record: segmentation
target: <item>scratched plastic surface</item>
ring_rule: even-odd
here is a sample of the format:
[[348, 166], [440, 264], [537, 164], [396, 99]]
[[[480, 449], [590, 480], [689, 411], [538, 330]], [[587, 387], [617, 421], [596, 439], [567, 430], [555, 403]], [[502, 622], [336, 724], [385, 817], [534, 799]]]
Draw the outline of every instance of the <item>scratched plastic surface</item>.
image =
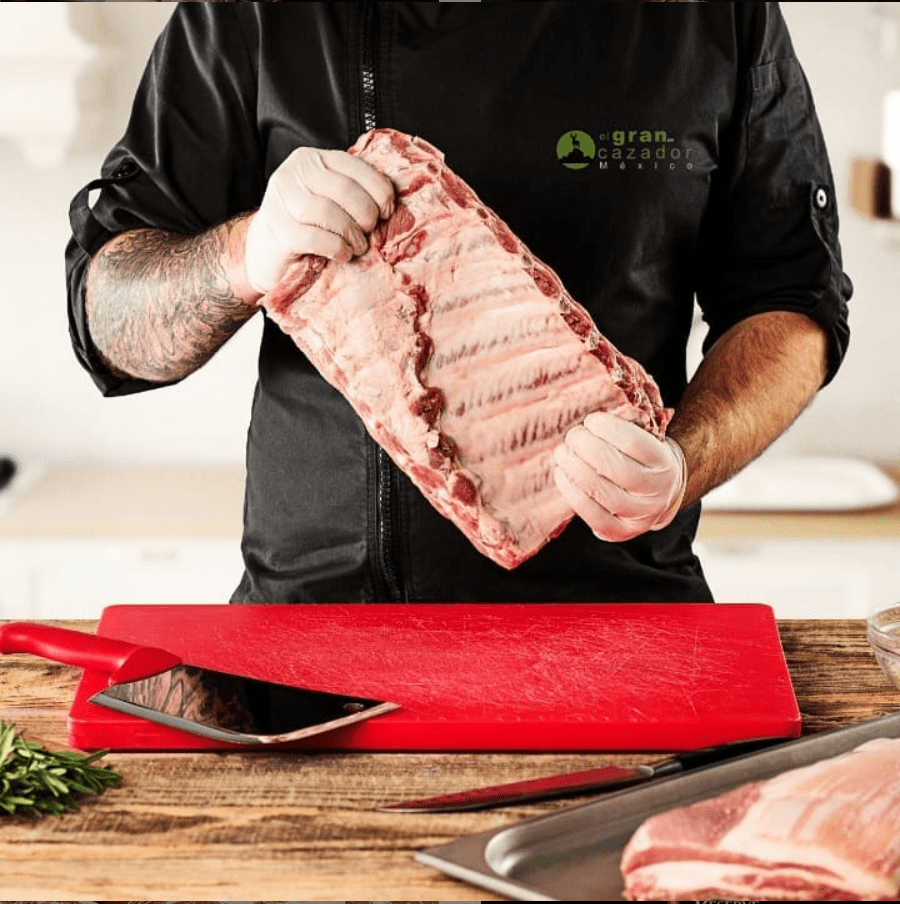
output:
[[[401, 704], [398, 711], [294, 745], [307, 748], [386, 750], [661, 750], [690, 749], [745, 737], [799, 735], [800, 718], [771, 608], [761, 604], [362, 604], [358, 605], [116, 606], [105, 609], [98, 630], [101, 634], [162, 647], [197, 665], [323, 690], [358, 694]], [[96, 706], [86, 699], [103, 685], [103, 675], [84, 674], [69, 719], [70, 741], [83, 749], [198, 749], [225, 746]]]

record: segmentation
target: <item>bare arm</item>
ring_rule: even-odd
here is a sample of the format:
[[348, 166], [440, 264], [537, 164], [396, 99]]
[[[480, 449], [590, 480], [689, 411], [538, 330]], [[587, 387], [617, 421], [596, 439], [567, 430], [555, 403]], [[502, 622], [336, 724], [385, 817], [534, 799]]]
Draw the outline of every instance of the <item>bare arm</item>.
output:
[[818, 324], [801, 314], [776, 311], [753, 316], [736, 324], [714, 344], [703, 360], [677, 408], [668, 433], [683, 449], [688, 467], [688, 484], [682, 505], [688, 505], [730, 477], [756, 457], [789, 426], [813, 398], [825, 377], [827, 337]]
[[204, 364], [229, 337], [257, 311], [259, 294], [248, 283], [242, 254], [248, 218], [240, 216], [192, 237], [153, 229], [136, 229], [118, 235], [105, 244], [92, 258], [87, 275], [86, 312], [90, 334], [106, 365], [117, 375], [163, 382], [181, 379]]
[[766, 312], [739, 322], [713, 345], [684, 393], [663, 442], [636, 425], [611, 415], [595, 412], [567, 432], [564, 442], [554, 450], [554, 478], [563, 496], [599, 539], [616, 543], [667, 526], [680, 508], [689, 505], [744, 467], [785, 430], [809, 402], [823, 382], [826, 371], [827, 336], [817, 324], [803, 315], [786, 312]]

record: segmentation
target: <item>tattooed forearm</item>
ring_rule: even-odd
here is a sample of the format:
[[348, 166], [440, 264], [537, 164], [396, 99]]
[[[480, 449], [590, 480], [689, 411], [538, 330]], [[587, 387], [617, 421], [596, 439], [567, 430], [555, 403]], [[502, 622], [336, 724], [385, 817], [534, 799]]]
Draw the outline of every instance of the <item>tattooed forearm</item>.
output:
[[198, 235], [188, 236], [152, 229], [138, 229], [123, 233], [109, 241], [92, 259], [88, 275], [86, 299], [87, 319], [91, 336], [107, 366], [116, 374], [162, 382], [180, 379], [203, 365], [230, 336], [256, 312], [255, 295], [246, 284], [241, 255], [247, 218], [239, 217]]

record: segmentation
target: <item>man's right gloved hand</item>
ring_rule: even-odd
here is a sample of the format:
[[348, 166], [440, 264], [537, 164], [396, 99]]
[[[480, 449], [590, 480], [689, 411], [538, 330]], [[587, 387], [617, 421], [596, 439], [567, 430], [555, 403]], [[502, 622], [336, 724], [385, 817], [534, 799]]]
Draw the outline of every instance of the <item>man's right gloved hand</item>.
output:
[[260, 209], [253, 215], [247, 230], [245, 250], [245, 266], [249, 283], [263, 295], [276, 286], [294, 259], [306, 254], [319, 255], [345, 262], [368, 248], [367, 234], [374, 228], [379, 218], [387, 218], [393, 210], [394, 188], [390, 180], [367, 163], [343, 151], [301, 147], [292, 152], [270, 177]]

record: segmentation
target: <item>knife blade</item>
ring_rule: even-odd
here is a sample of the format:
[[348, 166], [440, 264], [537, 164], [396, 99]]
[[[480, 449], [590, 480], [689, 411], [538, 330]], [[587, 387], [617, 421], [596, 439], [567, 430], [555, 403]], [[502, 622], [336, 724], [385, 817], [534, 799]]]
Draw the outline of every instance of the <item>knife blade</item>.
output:
[[472, 789], [381, 806], [379, 810], [389, 812], [454, 812], [559, 798], [591, 792], [607, 791], [690, 770], [763, 749], [792, 739], [767, 737], [725, 743], [682, 753], [653, 763], [627, 767], [613, 765]]
[[108, 674], [108, 686], [90, 697], [90, 702], [201, 736], [238, 744], [264, 745], [303, 739], [399, 709], [394, 703], [302, 687], [296, 687], [213, 670], [183, 662], [181, 657], [164, 650], [59, 627], [25, 622], [12, 622], [0, 625], [0, 653], [31, 653], [51, 660]]

